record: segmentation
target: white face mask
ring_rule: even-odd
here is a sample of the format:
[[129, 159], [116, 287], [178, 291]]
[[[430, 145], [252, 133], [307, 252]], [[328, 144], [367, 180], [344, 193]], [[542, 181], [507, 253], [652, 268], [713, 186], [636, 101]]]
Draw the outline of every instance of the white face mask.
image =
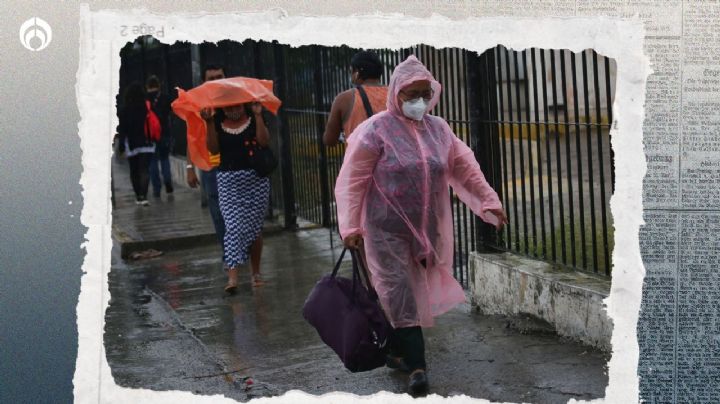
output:
[[428, 101], [421, 97], [412, 100], [404, 101], [402, 106], [402, 110], [405, 116], [411, 119], [419, 121], [423, 119], [423, 117], [427, 110], [429, 103]]

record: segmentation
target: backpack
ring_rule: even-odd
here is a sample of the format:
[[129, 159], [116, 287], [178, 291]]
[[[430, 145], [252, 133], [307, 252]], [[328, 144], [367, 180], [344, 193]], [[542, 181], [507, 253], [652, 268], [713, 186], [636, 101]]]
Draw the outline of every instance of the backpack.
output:
[[162, 129], [160, 121], [158, 117], [151, 107], [150, 101], [146, 101], [147, 114], [145, 120], [145, 134], [148, 139], [154, 142], [156, 142], [160, 140], [162, 133]]

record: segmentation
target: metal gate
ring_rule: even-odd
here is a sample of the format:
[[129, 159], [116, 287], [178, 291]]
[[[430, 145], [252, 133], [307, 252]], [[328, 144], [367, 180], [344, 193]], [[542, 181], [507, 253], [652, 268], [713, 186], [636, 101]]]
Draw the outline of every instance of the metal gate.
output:
[[480, 161], [491, 162], [487, 172], [503, 200], [510, 222], [499, 238], [487, 240], [489, 244], [497, 248], [552, 262], [566, 267], [610, 275], [610, 253], [613, 243], [611, 218], [608, 213], [609, 199], [614, 188], [613, 152], [610, 146], [610, 130], [615, 79], [615, 62], [589, 49], [576, 54], [566, 50], [527, 49], [515, 52], [499, 45], [480, 56], [481, 74], [479, 82], [481, 105], [485, 105], [480, 119], [481, 137], [486, 143], [479, 156]]
[[[375, 49], [385, 64], [383, 81], [387, 81], [394, 67], [410, 54], [416, 55], [443, 86], [441, 99], [432, 113], [446, 119], [457, 136], [473, 149], [487, 179], [500, 195], [511, 223], [500, 233], [481, 221], [451, 192], [455, 242], [454, 274], [463, 285], [467, 286], [469, 252], [476, 250], [505, 250], [576, 269], [609, 275], [612, 244], [612, 225], [607, 209], [614, 181], [609, 131], [611, 123], [615, 65], [613, 61], [590, 50], [576, 54], [565, 50], [526, 49], [518, 52], [499, 46], [480, 54], [456, 48], [437, 49], [421, 45], [401, 50]], [[242, 43], [231, 41], [200, 44], [196, 52], [190, 44], [140, 46], [124, 51], [121, 85], [130, 78], [152, 74], [164, 76], [169, 89], [176, 85], [186, 88], [199, 84], [199, 65], [209, 63], [224, 65], [227, 75], [245, 75], [274, 80], [276, 93], [283, 102], [277, 121], [270, 122], [275, 150], [279, 153], [282, 168], [273, 175], [272, 205], [277, 219], [293, 229], [301, 222], [338, 229], [333, 191], [345, 146], [325, 147], [322, 143], [322, 135], [333, 98], [340, 92], [351, 87], [349, 62], [356, 49], [345, 47], [306, 46], [295, 48], [275, 43], [248, 40]], [[175, 152], [184, 153], [184, 127], [180, 121], [175, 130], [179, 145]]]

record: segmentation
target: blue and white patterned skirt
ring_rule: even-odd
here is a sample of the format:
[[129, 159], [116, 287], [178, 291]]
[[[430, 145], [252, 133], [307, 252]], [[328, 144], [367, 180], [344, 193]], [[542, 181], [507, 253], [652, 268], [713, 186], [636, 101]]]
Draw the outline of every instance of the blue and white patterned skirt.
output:
[[259, 177], [254, 170], [239, 170], [235, 171], [217, 171], [217, 177], [220, 209], [224, 220], [226, 229], [223, 242], [224, 248], [224, 262], [228, 268], [236, 268], [247, 263], [250, 255], [250, 248], [262, 230], [265, 215], [269, 204], [270, 186], [270, 179], [266, 177]]

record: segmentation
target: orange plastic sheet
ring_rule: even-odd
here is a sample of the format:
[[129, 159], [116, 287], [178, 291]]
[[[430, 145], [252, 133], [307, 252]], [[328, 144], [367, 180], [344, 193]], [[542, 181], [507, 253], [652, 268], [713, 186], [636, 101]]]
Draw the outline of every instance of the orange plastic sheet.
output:
[[273, 82], [269, 80], [263, 80], [245, 77], [233, 77], [224, 79], [209, 81], [193, 89], [186, 91], [178, 88], [178, 97], [172, 104], [172, 108], [175, 114], [185, 121], [187, 125], [187, 139], [189, 158], [195, 166], [203, 170], [209, 170], [212, 166], [210, 162], [210, 155], [206, 145], [207, 130], [205, 121], [200, 117], [200, 111], [205, 108], [220, 108], [250, 102], [259, 102], [269, 111], [276, 115], [282, 102], [273, 93]]

